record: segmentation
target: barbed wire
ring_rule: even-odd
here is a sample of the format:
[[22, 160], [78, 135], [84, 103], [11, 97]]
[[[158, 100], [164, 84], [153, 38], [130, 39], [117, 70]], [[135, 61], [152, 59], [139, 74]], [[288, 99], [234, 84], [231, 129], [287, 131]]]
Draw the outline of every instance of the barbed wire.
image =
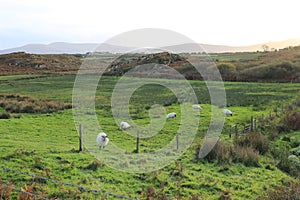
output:
[[9, 188], [18, 192], [26, 194], [30, 196], [32, 196], [36, 199], [49, 200], [49, 199], [39, 195], [25, 191], [18, 189], [9, 185], [5, 183], [2, 183], [1, 186], [3, 188]]
[[85, 188], [85, 187], [70, 183], [57, 180], [40, 176], [34, 175], [36, 174], [31, 174], [16, 170], [7, 168], [8, 167], [0, 166], [0, 169], [7, 172], [17, 173], [17, 174], [29, 176], [33, 178], [34, 180], [38, 179], [52, 182], [58, 184], [66, 185], [67, 186], [74, 187], [81, 191], [82, 192], [95, 193], [99, 193], [117, 198], [123, 199], [134, 200], [134, 198], [127, 197], [123, 195], [119, 195], [109, 192], [107, 192], [95, 189], [91, 189]]

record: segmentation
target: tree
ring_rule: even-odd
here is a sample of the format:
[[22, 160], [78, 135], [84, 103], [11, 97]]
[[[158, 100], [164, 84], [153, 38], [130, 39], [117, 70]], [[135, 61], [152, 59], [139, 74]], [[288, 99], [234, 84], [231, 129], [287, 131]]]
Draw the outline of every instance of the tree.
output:
[[264, 52], [268, 52], [270, 48], [269, 47], [269, 46], [265, 44], [263, 45], [262, 46]]

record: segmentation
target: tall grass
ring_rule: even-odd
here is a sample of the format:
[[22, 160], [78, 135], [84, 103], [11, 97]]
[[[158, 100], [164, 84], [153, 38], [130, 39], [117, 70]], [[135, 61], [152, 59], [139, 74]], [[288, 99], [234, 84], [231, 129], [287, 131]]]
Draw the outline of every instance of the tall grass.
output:
[[[35, 98], [29, 96], [14, 94], [1, 94], [0, 97], [0, 107], [4, 108], [4, 110], [8, 113], [51, 113], [56, 111], [61, 110], [72, 108], [72, 105], [69, 103], [61, 103], [45, 100], [39, 100]], [[6, 116], [2, 114], [3, 119]]]
[[259, 152], [259, 154], [263, 155], [268, 152], [269, 148], [269, 144], [268, 140], [265, 136], [258, 132], [252, 132], [248, 133], [244, 136], [239, 138], [238, 141], [235, 141], [241, 146], [250, 147], [254, 149]]
[[294, 130], [292, 131], [300, 130], [300, 112], [296, 111], [291, 111], [287, 113], [286, 113], [284, 117], [282, 119], [280, 123], [277, 128], [280, 132], [289, 131]]
[[[219, 164], [242, 163], [246, 166], [259, 166], [259, 155], [258, 151], [257, 151], [250, 146], [244, 145], [238, 145], [234, 146], [232, 143], [226, 142], [219, 140], [215, 145], [213, 148], [205, 158], [207, 161], [212, 162], [216, 160]], [[197, 153], [197, 156], [199, 151], [200, 147], [196, 148], [196, 155]]]

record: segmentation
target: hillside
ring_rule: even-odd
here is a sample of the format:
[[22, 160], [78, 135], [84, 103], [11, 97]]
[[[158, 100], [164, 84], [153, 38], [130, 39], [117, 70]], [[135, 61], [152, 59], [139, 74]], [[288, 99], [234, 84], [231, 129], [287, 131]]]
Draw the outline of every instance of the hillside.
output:
[[[171, 67], [175, 69], [188, 79], [193, 80], [202, 80], [202, 78], [198, 71], [186, 60], [189, 59], [193, 59], [193, 57], [197, 57], [198, 61], [202, 62], [201, 60], [210, 58], [211, 60], [210, 64], [215, 63], [219, 70], [224, 81], [244, 81], [267, 82], [300, 82], [300, 46], [299, 46], [278, 50], [280, 51], [266, 52], [225, 53], [206, 55], [208, 54], [171, 54], [164, 52], [165, 53], [147, 54], [126, 54], [119, 57], [111, 64], [106, 73], [108, 75], [122, 75], [135, 67], [135, 66], [150, 63], [168, 64]], [[135, 68], [133, 73], [138, 77], [142, 77], [148, 72], [141, 68]], [[168, 73], [160, 72], [162, 77], [169, 78]], [[202, 69], [209, 71], [211, 66], [207, 66]]]
[[[30, 73], [76, 73], [83, 61], [86, 60], [98, 62], [99, 60], [104, 63], [109, 63], [104, 75], [117, 76], [121, 76], [130, 70], [131, 76], [144, 77], [153, 77], [148, 73], [149, 69], [135, 66], [153, 63], [168, 65], [176, 70], [186, 78], [190, 80], [201, 80], [203, 79], [199, 73], [188, 61], [190, 59], [196, 59], [200, 62], [208, 58], [210, 61], [208, 66], [203, 67], [203, 70], [211, 71], [211, 67], [214, 63], [218, 68], [224, 81], [240, 81], [263, 82], [300, 82], [300, 46], [282, 49], [277, 51], [257, 52], [224, 53], [206, 54], [197, 53], [187, 54], [172, 54], [165, 52], [142, 53], [144, 52], [125, 54], [113, 54], [105, 53], [83, 54], [76, 54], [72, 55], [66, 54], [30, 54], [22, 52], [0, 55], [0, 75]], [[157, 74], [164, 78], [176, 78], [160, 68], [156, 68]]]
[[28, 54], [23, 52], [14, 53], [1, 55], [0, 56], [0, 75], [14, 74], [27, 73], [34, 73], [57, 72], [65, 72], [74, 71], [78, 69], [81, 63], [80, 59], [72, 55], [48, 55]]

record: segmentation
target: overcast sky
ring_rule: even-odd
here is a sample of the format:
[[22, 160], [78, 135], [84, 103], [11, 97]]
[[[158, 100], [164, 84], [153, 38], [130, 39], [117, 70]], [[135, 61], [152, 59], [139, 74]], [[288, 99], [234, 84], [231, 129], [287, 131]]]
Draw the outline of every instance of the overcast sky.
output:
[[15, 47], [31, 43], [72, 42], [81, 43], [95, 42], [100, 43], [114, 36], [123, 32], [141, 28], [159, 28], [168, 29], [183, 34], [195, 41], [200, 43], [239, 46], [256, 44], [271, 41], [277, 41], [300, 37], [300, 16], [298, 0], [275, 0], [271, 1], [263, 0], [211, 0], [179, 1], [157, 0], [146, 1], [130, 0], [87, 0], [81, 1], [51, 0], [0, 0], [0, 49]]

